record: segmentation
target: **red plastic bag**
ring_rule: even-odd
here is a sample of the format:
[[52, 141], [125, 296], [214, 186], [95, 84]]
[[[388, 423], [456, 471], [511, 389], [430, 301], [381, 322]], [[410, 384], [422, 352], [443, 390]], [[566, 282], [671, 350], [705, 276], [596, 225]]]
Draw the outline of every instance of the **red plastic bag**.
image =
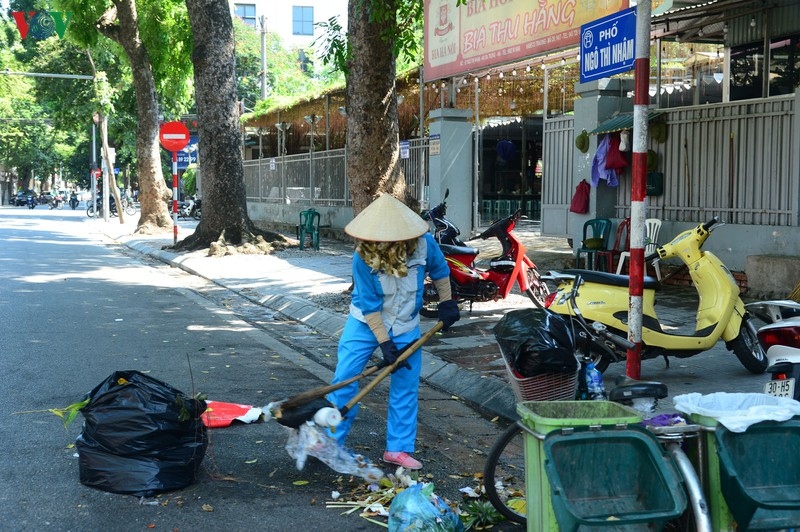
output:
[[628, 162], [625, 156], [620, 149], [620, 133], [611, 133], [609, 139], [609, 147], [606, 155], [605, 168], [608, 170], [614, 169], [618, 173], [628, 166]]
[[589, 210], [590, 186], [586, 180], [582, 180], [576, 187], [576, 189], [570, 205], [570, 212], [581, 214], [586, 214]]

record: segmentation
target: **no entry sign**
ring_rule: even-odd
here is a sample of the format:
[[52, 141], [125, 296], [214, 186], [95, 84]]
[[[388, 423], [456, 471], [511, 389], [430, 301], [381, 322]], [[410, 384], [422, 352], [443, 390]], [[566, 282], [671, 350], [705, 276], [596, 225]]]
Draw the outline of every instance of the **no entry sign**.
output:
[[165, 123], [161, 127], [159, 133], [159, 138], [162, 146], [169, 151], [174, 152], [180, 151], [187, 146], [190, 140], [190, 135], [186, 126], [180, 122], [174, 121]]

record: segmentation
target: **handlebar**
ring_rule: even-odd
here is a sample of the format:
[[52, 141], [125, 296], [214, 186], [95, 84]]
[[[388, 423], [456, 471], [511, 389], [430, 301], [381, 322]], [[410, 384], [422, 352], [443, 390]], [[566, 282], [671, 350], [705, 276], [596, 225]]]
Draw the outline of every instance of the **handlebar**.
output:
[[714, 216], [713, 218], [704, 224], [703, 223], [703, 228], [705, 231], [709, 231], [711, 227], [715, 224], [719, 222], [719, 218], [718, 216]]

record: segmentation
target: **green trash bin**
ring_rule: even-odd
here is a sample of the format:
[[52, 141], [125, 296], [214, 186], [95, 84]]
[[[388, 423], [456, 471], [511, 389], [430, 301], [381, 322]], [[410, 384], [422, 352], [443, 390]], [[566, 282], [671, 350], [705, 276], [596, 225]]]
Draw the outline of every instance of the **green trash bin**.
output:
[[687, 499], [681, 476], [672, 458], [648, 430], [640, 426], [633, 425], [624, 429], [608, 428], [597, 430], [580, 429], [564, 434], [554, 431], [544, 439], [545, 470], [552, 488], [551, 499], [559, 530], [572, 532], [587, 527], [609, 530], [662, 530], [668, 521], [680, 517], [686, 509]]
[[800, 526], [800, 445], [800, 417], [782, 422], [764, 421], [751, 426], [744, 432], [732, 432], [721, 426], [717, 428], [714, 434], [717, 446], [720, 466], [720, 481], [722, 493], [741, 530], [761, 530], [794, 529]]
[[[678, 411], [688, 414], [690, 421], [705, 428], [701, 441], [702, 463], [694, 465], [699, 469], [698, 474], [703, 480], [703, 488], [708, 502], [712, 527], [715, 532], [732, 532], [744, 529], [738, 524], [730, 503], [723, 494], [723, 473], [720, 458], [720, 451], [715, 433], [724, 426], [720, 421], [743, 416], [752, 418], [760, 415], [751, 413], [750, 409], [754, 407], [777, 411], [791, 410], [796, 407], [786, 406], [796, 403], [786, 398], [774, 397], [758, 393], [737, 393], [718, 392], [704, 395], [693, 393], [676, 396], [672, 399]], [[753, 421], [744, 433], [758, 425], [757, 421]]]
[[551, 497], [551, 486], [545, 471], [545, 457], [543, 437], [554, 431], [567, 431], [575, 427], [623, 427], [639, 423], [643, 420], [641, 413], [632, 408], [609, 401], [530, 401], [517, 403], [517, 411], [524, 425], [535, 434], [525, 432], [524, 445], [526, 480], [527, 530], [538, 531], [558, 530], [559, 526], [553, 507]]

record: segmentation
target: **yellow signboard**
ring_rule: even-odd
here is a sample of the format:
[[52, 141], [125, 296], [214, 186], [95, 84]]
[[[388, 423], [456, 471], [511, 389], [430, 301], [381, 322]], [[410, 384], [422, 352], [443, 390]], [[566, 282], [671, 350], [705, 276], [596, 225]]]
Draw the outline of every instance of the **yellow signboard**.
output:
[[425, 0], [425, 48], [424, 77], [426, 82], [524, 59], [577, 45], [581, 25], [628, 7], [629, 0], [468, 0], [466, 4], [456, 7], [456, 0]]

